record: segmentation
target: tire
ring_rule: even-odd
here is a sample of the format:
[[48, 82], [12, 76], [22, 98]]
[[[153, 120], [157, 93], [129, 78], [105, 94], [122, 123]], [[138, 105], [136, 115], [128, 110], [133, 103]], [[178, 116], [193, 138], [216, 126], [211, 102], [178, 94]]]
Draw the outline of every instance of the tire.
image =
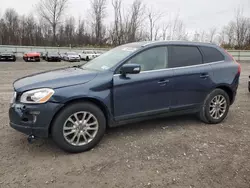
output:
[[89, 61], [89, 57], [87, 55], [86, 60], [87, 61]]
[[[58, 147], [67, 152], [74, 153], [78, 153], [90, 150], [98, 144], [102, 138], [105, 132], [106, 128], [106, 120], [104, 115], [102, 111], [95, 105], [91, 103], [87, 102], [83, 102], [79, 103], [74, 103], [68, 106], [61, 111], [55, 119], [52, 125], [51, 134], [52, 132], [52, 137], [54, 141], [58, 146]], [[93, 130], [94, 134], [94, 138], [87, 143], [85, 143], [87, 138], [92, 138], [87, 135], [88, 134], [82, 133], [80, 133], [80, 130], [73, 130], [72, 125], [73, 127], [73, 125], [72, 121], [68, 121], [69, 116], [75, 119], [71, 119], [76, 123], [76, 120], [73, 115], [78, 112], [81, 116], [81, 113], [86, 112], [91, 113], [94, 117], [93, 116], [94, 121], [97, 121], [97, 125], [98, 129], [97, 130]], [[78, 131], [77, 133], [86, 135], [83, 139], [83, 135], [80, 136], [80, 140], [84, 140], [84, 145], [79, 146], [71, 144], [66, 140], [69, 139], [73, 139], [73, 141], [77, 141], [78, 136], [74, 138], [71, 138], [76, 135], [75, 132], [68, 135], [68, 137], [64, 135], [64, 125], [67, 128], [71, 127], [69, 131]], [[79, 119], [84, 118], [79, 116], [78, 116]], [[87, 114], [85, 118], [89, 117]], [[69, 127], [67, 126], [70, 125]], [[66, 134], [68, 133], [67, 131]]]
[[[230, 100], [228, 95], [224, 90], [220, 89], [215, 89], [208, 95], [204, 101], [204, 102], [199, 113], [199, 119], [205, 123], [210, 124], [217, 124], [222, 122], [226, 117], [228, 113], [230, 105]], [[225, 102], [224, 111], [221, 117], [215, 118], [211, 115], [210, 110], [210, 105], [214, 98], [216, 97], [220, 97], [220, 99], [224, 98]]]

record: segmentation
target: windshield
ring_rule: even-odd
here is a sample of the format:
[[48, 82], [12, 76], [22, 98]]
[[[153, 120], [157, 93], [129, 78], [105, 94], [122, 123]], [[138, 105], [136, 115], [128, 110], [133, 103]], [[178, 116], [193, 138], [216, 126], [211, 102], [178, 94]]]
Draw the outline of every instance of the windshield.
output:
[[93, 54], [94, 52], [95, 51], [88, 50], [86, 51], [84, 51], [84, 53], [89, 54]]
[[85, 64], [85, 65], [82, 66], [82, 68], [87, 69], [91, 69], [101, 71], [107, 70], [113, 67], [114, 66], [129, 55], [131, 54], [139, 48], [132, 47], [128, 47], [120, 46], [106, 52]]
[[55, 56], [60, 55], [56, 52], [50, 52], [52, 53], [48, 53], [48, 55], [52, 55]]

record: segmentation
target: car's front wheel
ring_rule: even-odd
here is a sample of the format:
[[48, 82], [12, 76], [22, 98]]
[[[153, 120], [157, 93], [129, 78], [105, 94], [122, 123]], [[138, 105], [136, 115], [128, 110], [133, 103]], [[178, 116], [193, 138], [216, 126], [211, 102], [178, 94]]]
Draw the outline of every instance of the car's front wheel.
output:
[[226, 117], [228, 113], [230, 105], [230, 100], [228, 95], [224, 90], [220, 89], [215, 89], [207, 96], [200, 110], [199, 116], [202, 121], [206, 123], [213, 124], [221, 123]]
[[91, 103], [87, 102], [81, 103], [75, 103], [68, 106], [59, 113], [54, 122], [52, 126], [52, 137], [56, 144], [62, 149], [68, 152], [75, 153], [83, 152], [93, 148], [99, 143], [103, 136], [105, 132], [106, 128], [106, 120], [104, 115], [102, 111], [95, 105]]

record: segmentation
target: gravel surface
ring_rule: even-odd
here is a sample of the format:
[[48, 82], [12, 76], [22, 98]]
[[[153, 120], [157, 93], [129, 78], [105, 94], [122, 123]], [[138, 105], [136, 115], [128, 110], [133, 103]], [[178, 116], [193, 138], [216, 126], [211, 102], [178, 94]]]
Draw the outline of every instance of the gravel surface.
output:
[[243, 188], [250, 188], [250, 115], [249, 106], [250, 94], [247, 89], [248, 79], [250, 72], [250, 63], [242, 63], [242, 73], [236, 101], [231, 107], [227, 118], [223, 123], [215, 125], [207, 125], [202, 123], [193, 116], [172, 117], [128, 125], [116, 128], [109, 129], [100, 144], [92, 150], [84, 153], [76, 154], [67, 154], [56, 147], [52, 140], [44, 139], [37, 140], [32, 144], [28, 144], [26, 136], [10, 128], [8, 124], [8, 112], [9, 102], [12, 91], [12, 82], [18, 78], [33, 73], [70, 65], [64, 62], [58, 63], [26, 63], [22, 62], [10, 63], [0, 63], [0, 155], [0, 187], [6, 188], [11, 187], [69, 187], [74, 188], [82, 187], [86, 188], [113, 187], [145, 187], [204, 188], [208, 187]]

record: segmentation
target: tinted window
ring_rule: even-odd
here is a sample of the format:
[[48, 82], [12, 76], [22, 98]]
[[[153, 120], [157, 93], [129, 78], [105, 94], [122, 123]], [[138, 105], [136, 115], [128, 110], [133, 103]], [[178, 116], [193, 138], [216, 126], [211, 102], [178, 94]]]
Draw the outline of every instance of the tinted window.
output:
[[198, 48], [194, 46], [169, 46], [169, 57], [170, 55], [169, 64], [169, 68], [178, 67], [188, 66], [202, 64], [202, 56]]
[[167, 48], [165, 47], [156, 47], [144, 51], [140, 53], [132, 58], [126, 63], [130, 63], [137, 64], [141, 65], [141, 71], [145, 71], [154, 70], [163, 69], [167, 67]]
[[224, 60], [224, 56], [216, 49], [211, 47], [200, 47], [201, 50], [203, 54], [204, 58], [204, 63], [214, 62], [218, 61], [222, 61]]

